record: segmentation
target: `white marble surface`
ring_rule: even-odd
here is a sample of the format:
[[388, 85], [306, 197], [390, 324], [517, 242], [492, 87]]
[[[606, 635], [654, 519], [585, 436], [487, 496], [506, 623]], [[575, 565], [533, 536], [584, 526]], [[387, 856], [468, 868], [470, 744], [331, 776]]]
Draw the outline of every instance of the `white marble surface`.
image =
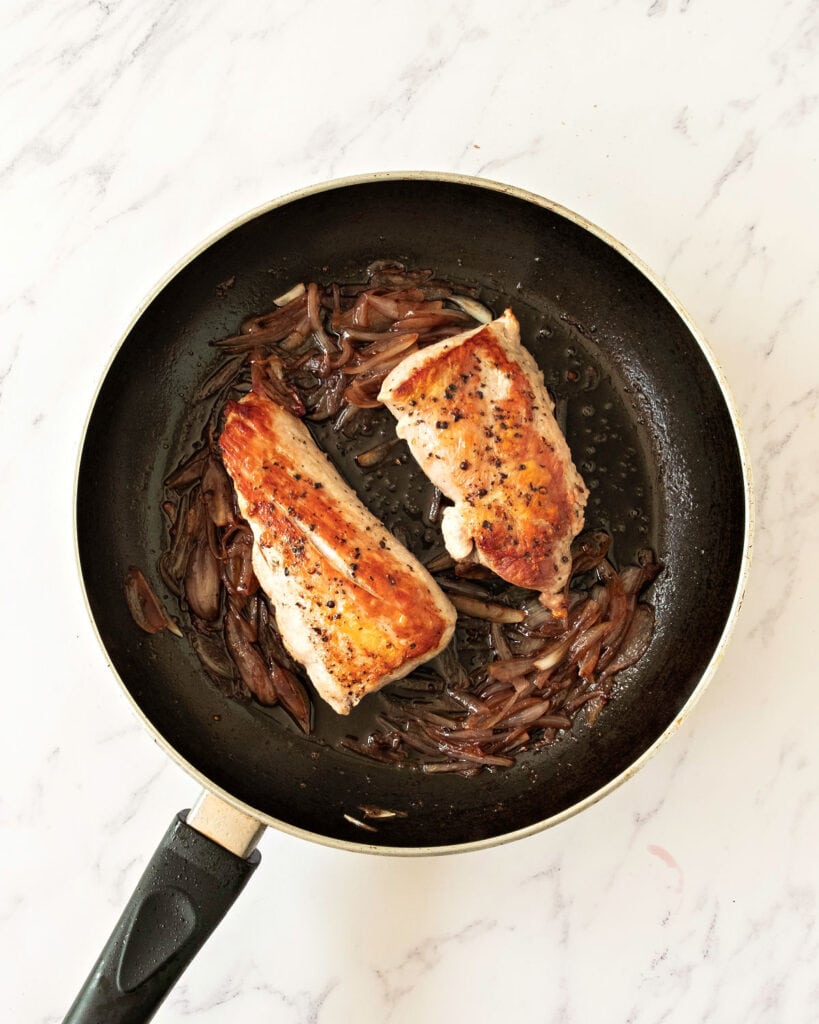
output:
[[0, 1016], [11, 1023], [59, 1021], [163, 829], [197, 790], [141, 730], [107, 669], [83, 608], [73, 557], [71, 479], [84, 416], [112, 347], [141, 299], [178, 258], [231, 218], [289, 189], [344, 174], [383, 169], [442, 169], [484, 175], [532, 189], [577, 210], [621, 238], [664, 277], [711, 339], [744, 419], [758, 488], [756, 559], [739, 625], [716, 678], [687, 724], [634, 780], [579, 817], [525, 842], [461, 857], [402, 860], [344, 854], [268, 832], [260, 873], [160, 1012], [162, 1022], [499, 1022], [807, 1022], [819, 1019], [817, 678], [812, 656], [815, 608], [808, 604], [817, 557], [819, 238], [819, 5], [813, 0], [758, 3], [688, 0], [396, 4], [187, 0], [5, 1], [0, 7], [0, 217], [3, 256], [0, 277], [0, 486], [5, 584], [0, 592], [3, 687]]

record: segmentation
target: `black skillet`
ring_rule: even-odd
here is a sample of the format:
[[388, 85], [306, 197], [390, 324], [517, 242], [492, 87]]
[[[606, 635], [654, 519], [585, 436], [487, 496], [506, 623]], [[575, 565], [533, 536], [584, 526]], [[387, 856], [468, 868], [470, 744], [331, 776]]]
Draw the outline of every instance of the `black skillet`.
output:
[[[242, 888], [259, 858], [251, 852], [264, 824], [333, 846], [386, 853], [423, 854], [471, 849], [534, 833], [591, 804], [630, 775], [680, 722], [709, 677], [737, 608], [748, 558], [748, 482], [735, 420], [711, 357], [681, 310], [623, 247], [577, 216], [536, 196], [485, 181], [433, 174], [388, 174], [330, 183], [281, 199], [212, 240], [167, 280], [131, 327], [105, 375], [89, 420], [78, 470], [76, 521], [80, 565], [90, 610], [104, 648], [128, 696], [159, 744], [201, 783], [208, 795], [171, 826], [67, 1021], [145, 1022]], [[128, 565], [140, 565], [156, 583], [155, 563], [163, 544], [162, 480], [199, 436], [207, 409], [190, 399], [220, 359], [208, 342], [234, 332], [244, 316], [270, 308], [272, 299], [300, 280], [357, 281], [370, 261], [386, 255], [481, 289], [481, 298], [498, 313], [511, 304], [553, 393], [566, 409], [566, 431], [574, 456], [592, 490], [586, 525], [611, 531], [614, 561], [625, 565], [641, 547], [652, 546], [665, 568], [650, 592], [658, 624], [649, 652], [624, 678], [593, 729], [577, 721], [571, 735], [544, 751], [522, 757], [514, 768], [471, 778], [420, 773], [367, 762], [335, 745], [343, 733], [366, 728], [367, 709], [347, 721], [319, 708], [315, 736], [304, 738], [279, 711], [229, 702], [209, 683], [189, 645], [166, 632], [148, 637], [135, 626], [122, 595]], [[371, 508], [424, 558], [440, 541], [418, 515], [427, 485], [410, 463], [365, 478], [351, 458], [388, 428], [388, 417], [370, 435], [337, 448], [331, 430], [318, 435]], [[364, 803], [407, 812], [366, 832], [350, 821]]]

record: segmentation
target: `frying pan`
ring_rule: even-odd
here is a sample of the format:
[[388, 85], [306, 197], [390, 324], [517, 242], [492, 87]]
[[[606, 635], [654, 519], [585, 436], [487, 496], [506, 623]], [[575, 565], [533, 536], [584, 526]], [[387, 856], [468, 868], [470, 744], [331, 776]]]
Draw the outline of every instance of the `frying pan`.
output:
[[[204, 787], [197, 805], [174, 820], [66, 1021], [147, 1021], [259, 863], [255, 844], [265, 824], [330, 846], [392, 854], [431, 854], [473, 849], [535, 833], [590, 805], [632, 774], [684, 718], [712, 672], [738, 608], [749, 555], [750, 519], [749, 483], [735, 416], [713, 359], [683, 310], [622, 245], [580, 217], [542, 198], [489, 181], [434, 174], [382, 174], [332, 182], [277, 200], [222, 232], [174, 270], [140, 312], [108, 366], [88, 421], [77, 472], [76, 528], [79, 562], [91, 617], [122, 687], [155, 740]], [[340, 736], [366, 727], [367, 700], [349, 720], [317, 707], [315, 735], [303, 737], [280, 711], [228, 701], [209, 683], [189, 645], [166, 632], [147, 636], [131, 620], [121, 588], [129, 564], [140, 565], [163, 593], [154, 568], [164, 542], [163, 479], [201, 434], [206, 408], [191, 399], [221, 358], [208, 342], [234, 332], [246, 314], [269, 309], [273, 298], [301, 280], [360, 281], [367, 263], [386, 255], [480, 289], [481, 298], [497, 312], [510, 304], [561, 408], [565, 408], [567, 440], [591, 490], [586, 525], [610, 531], [615, 563], [626, 564], [648, 545], [665, 567], [649, 593], [658, 624], [650, 648], [639, 664], [622, 674], [615, 695], [592, 729], [578, 719], [570, 735], [543, 751], [522, 756], [514, 768], [475, 776], [430, 775], [365, 761], [338, 746]], [[316, 433], [365, 502], [423, 558], [439, 540], [415, 513], [428, 485], [411, 463], [365, 477], [354, 462], [355, 443], [341, 444], [331, 430]], [[362, 803], [403, 811], [405, 816], [378, 822], [375, 834], [355, 827]], [[356, 443], [369, 448], [389, 426], [376, 418], [373, 435]]]

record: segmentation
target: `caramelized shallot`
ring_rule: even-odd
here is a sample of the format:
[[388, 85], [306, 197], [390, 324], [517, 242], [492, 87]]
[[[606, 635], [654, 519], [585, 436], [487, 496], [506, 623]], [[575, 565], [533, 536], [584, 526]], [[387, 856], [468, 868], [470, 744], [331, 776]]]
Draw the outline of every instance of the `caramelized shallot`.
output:
[[278, 702], [278, 694], [266, 663], [259, 651], [254, 647], [241, 616], [234, 608], [230, 607], [225, 617], [224, 634], [227, 649], [245, 684], [260, 703], [270, 706]]
[[246, 528], [239, 528], [229, 536], [229, 542], [222, 541], [221, 577], [226, 590], [234, 598], [243, 598], [255, 594], [259, 585], [252, 567], [252, 551], [253, 539], [250, 530]]
[[200, 483], [201, 493], [207, 510], [214, 525], [220, 527], [226, 526], [233, 520], [233, 491], [231, 482], [222, 464], [221, 460], [212, 455], [208, 459]]
[[303, 685], [292, 672], [280, 666], [275, 662], [270, 662], [269, 667], [271, 680], [281, 704], [291, 716], [303, 733], [309, 734], [311, 714], [309, 698]]
[[182, 637], [180, 629], [167, 613], [140, 569], [132, 564], [129, 568], [124, 581], [124, 588], [127, 605], [132, 616], [137, 625], [150, 635], [167, 628], [177, 636]]
[[524, 611], [496, 603], [481, 600], [461, 594], [450, 594], [450, 599], [457, 609], [466, 615], [496, 623], [520, 623], [524, 621], [526, 616]]
[[194, 614], [203, 620], [210, 621], [217, 617], [220, 607], [220, 572], [219, 563], [207, 541], [200, 540], [195, 543], [188, 559], [184, 580], [184, 591], [189, 605]]

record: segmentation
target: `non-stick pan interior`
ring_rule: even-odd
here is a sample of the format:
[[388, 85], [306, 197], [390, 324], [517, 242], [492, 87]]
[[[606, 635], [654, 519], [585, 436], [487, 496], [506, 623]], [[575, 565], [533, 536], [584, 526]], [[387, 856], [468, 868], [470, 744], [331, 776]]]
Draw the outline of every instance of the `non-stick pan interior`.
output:
[[[229, 232], [186, 265], [158, 294], [126, 337], [101, 387], [82, 450], [77, 497], [77, 528], [81, 567], [90, 607], [113, 667], [158, 735], [205, 778], [268, 818], [331, 839], [390, 847], [437, 847], [485, 840], [530, 827], [583, 801], [626, 771], [674, 721], [692, 694], [720, 642], [738, 587], [745, 534], [745, 490], [735, 427], [707, 358], [672, 305], [625, 256], [559, 211], [496, 189], [456, 181], [385, 179], [320, 190], [268, 210]], [[522, 757], [514, 768], [467, 779], [371, 764], [337, 747], [335, 740], [366, 725], [367, 708], [346, 720], [320, 708], [315, 736], [305, 739], [279, 711], [229, 702], [209, 683], [189, 645], [165, 632], [148, 637], [131, 621], [121, 587], [128, 565], [140, 565], [172, 608], [154, 567], [164, 543], [162, 479], [199, 437], [208, 409], [191, 398], [220, 359], [208, 342], [235, 331], [247, 314], [270, 308], [272, 298], [300, 280], [361, 280], [367, 263], [386, 255], [481, 289], [482, 298], [498, 312], [510, 304], [565, 416], [568, 442], [592, 492], [586, 525], [611, 531], [614, 560], [625, 565], [646, 545], [653, 548], [665, 568], [650, 592], [659, 623], [650, 650], [636, 668], [626, 672], [593, 730], [578, 719], [572, 734], [543, 752]], [[426, 484], [410, 463], [367, 474], [357, 470], [351, 456], [374, 443], [373, 435], [335, 446], [335, 434], [316, 431], [364, 500], [423, 557], [441, 542], [420, 516]], [[408, 813], [380, 823], [376, 834], [361, 831], [343, 816], [359, 817], [362, 803]]]

